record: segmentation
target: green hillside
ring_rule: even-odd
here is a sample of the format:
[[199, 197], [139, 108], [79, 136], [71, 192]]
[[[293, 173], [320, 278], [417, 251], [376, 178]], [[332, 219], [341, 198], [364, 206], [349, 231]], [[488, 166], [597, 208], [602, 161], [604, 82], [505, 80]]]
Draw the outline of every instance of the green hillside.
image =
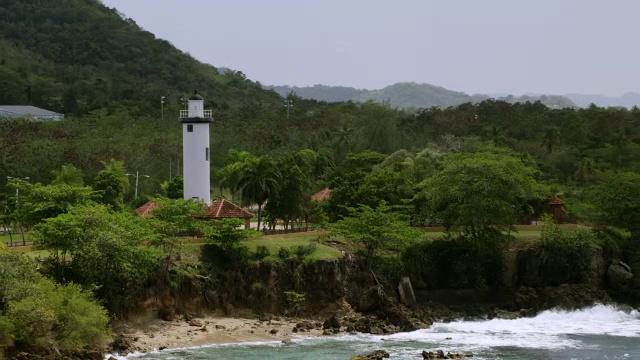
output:
[[[391, 154], [401, 149], [420, 151], [427, 147], [440, 152], [470, 151], [485, 142], [513, 149], [530, 157], [538, 164], [546, 181], [566, 183], [574, 180], [581, 164], [602, 170], [617, 169], [640, 170], [640, 113], [639, 109], [551, 108], [531, 97], [521, 104], [514, 98], [495, 100], [454, 92], [435, 86], [410, 83], [398, 84], [374, 93], [376, 101], [336, 102], [339, 97], [311, 100], [294, 90], [289, 118], [281, 97], [274, 91], [266, 90], [237, 71], [220, 71], [196, 60], [95, 0], [36, 0], [18, 1], [0, 0], [0, 104], [31, 104], [67, 114], [63, 122], [0, 120], [0, 188], [5, 192], [6, 176], [30, 177], [33, 182], [47, 183], [53, 179], [52, 170], [69, 163], [82, 170], [86, 184], [91, 184], [98, 171], [112, 158], [123, 161], [128, 171], [148, 175], [140, 184], [140, 194], [161, 193], [161, 183], [180, 172], [182, 154], [181, 125], [177, 118], [181, 98], [197, 87], [205, 98], [205, 108], [212, 108], [215, 120], [211, 127], [212, 183], [217, 190], [219, 182], [214, 173], [225, 164], [230, 148], [258, 154], [280, 155], [293, 150], [310, 149], [338, 168], [348, 154], [368, 150]], [[393, 102], [416, 95], [417, 92], [441, 102], [418, 106], [419, 110], [397, 109]], [[341, 87], [342, 96], [358, 96], [358, 101], [367, 99], [362, 93]], [[160, 109], [160, 96], [166, 96], [163, 118]], [[331, 87], [315, 86], [316, 90], [327, 90]], [[558, 99], [543, 96], [542, 101]]]
[[202, 64], [169, 43], [138, 27], [134, 21], [103, 5], [97, 0], [37, 0], [24, 1], [0, 0], [0, 83], [3, 87], [0, 92], [0, 104], [30, 104], [69, 114], [82, 114], [105, 107], [126, 106], [134, 110], [149, 114], [160, 110], [160, 96], [165, 96], [168, 109], [178, 108], [181, 97], [196, 88], [206, 95], [214, 108], [223, 110], [248, 102], [274, 101], [277, 96], [262, 89], [239, 73], [231, 71], [221, 75], [213, 66]]

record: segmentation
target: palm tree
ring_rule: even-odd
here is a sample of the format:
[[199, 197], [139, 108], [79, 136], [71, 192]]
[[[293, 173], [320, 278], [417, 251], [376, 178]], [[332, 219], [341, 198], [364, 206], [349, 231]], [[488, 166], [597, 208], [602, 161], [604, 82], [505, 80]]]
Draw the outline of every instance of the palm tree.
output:
[[235, 202], [236, 196], [240, 190], [239, 182], [242, 176], [246, 163], [250, 160], [255, 158], [253, 155], [245, 151], [240, 151], [230, 150], [228, 156], [227, 164], [217, 172], [217, 176], [221, 179], [219, 185], [221, 192], [223, 189], [227, 189], [231, 192], [232, 202]]
[[84, 183], [82, 171], [72, 165], [62, 165], [61, 170], [52, 170], [51, 173], [55, 178], [51, 183], [55, 185], [65, 184], [73, 186], [83, 186]]
[[551, 154], [556, 146], [560, 144], [560, 132], [558, 128], [554, 126], [549, 126], [545, 128], [541, 146], [542, 145], [547, 151], [547, 153]]
[[243, 169], [241, 177], [238, 182], [238, 187], [241, 191], [241, 196], [242, 200], [245, 205], [254, 204], [258, 204], [258, 222], [257, 226], [260, 230], [262, 215], [262, 209], [267, 200], [275, 195], [280, 186], [281, 176], [274, 163], [270, 158], [265, 156], [261, 157], [248, 159]]

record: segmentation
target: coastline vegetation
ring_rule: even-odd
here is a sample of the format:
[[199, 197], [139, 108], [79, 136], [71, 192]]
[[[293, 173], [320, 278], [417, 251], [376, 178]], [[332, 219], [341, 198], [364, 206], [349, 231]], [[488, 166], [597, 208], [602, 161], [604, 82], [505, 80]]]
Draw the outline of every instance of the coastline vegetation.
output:
[[[298, 277], [297, 269], [310, 262], [355, 255], [355, 264], [387, 288], [396, 288], [399, 278], [409, 275], [426, 288], [462, 289], [466, 288], [501, 289], [504, 271], [504, 250], [515, 247], [543, 254], [541, 266], [550, 275], [528, 279], [527, 287], [583, 282], [589, 275], [588, 255], [596, 250], [640, 273], [640, 108], [549, 108], [539, 102], [511, 103], [491, 99], [452, 107], [402, 110], [375, 102], [331, 104], [289, 96], [296, 104], [288, 118], [284, 114], [281, 97], [235, 71], [224, 71], [200, 63], [95, 0], [38, 1], [37, 12], [29, 1], [0, 1], [7, 14], [0, 19], [0, 103], [27, 103], [66, 113], [63, 121], [0, 118], [0, 225], [12, 233], [0, 236], [0, 242], [22, 242], [22, 232], [31, 247], [0, 248], [0, 297], [8, 307], [0, 320], [0, 355], [48, 348], [64, 350], [103, 346], [111, 337], [108, 321], [133, 315], [152, 297], [170, 319], [176, 299], [203, 296], [225, 309], [255, 298], [265, 312], [282, 295], [297, 314], [314, 300], [293, 282], [278, 295], [267, 284], [253, 282], [251, 295], [227, 285], [241, 283], [244, 269], [272, 271], [275, 263]], [[180, 125], [176, 118], [183, 96], [196, 86], [213, 109], [211, 181], [215, 194], [256, 210], [257, 230], [239, 230], [237, 221], [199, 221], [204, 205], [182, 199]], [[555, 220], [573, 223], [566, 231], [547, 218], [543, 229], [524, 230], [549, 213], [549, 201], [557, 197], [565, 204]], [[254, 236], [263, 227], [315, 227], [321, 232], [298, 235]], [[149, 200], [158, 205], [150, 217], [137, 217], [133, 210]], [[312, 194], [329, 187], [332, 195], [325, 201], [312, 200]], [[127, 173], [147, 174], [136, 189]], [[160, 96], [167, 97], [166, 108], [158, 109]]]

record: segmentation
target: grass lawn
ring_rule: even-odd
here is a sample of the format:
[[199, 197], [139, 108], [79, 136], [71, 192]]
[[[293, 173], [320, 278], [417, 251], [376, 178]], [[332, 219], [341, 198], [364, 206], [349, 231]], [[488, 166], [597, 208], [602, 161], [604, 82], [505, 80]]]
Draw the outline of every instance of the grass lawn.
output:
[[[543, 225], [516, 225], [515, 227], [517, 231], [512, 231], [511, 234], [515, 239], [509, 245], [514, 248], [525, 248], [530, 246], [540, 239]], [[426, 237], [430, 239], [434, 239], [444, 235], [444, 227], [429, 227], [421, 229], [425, 232]], [[560, 227], [566, 230], [574, 231], [580, 228], [584, 228], [584, 226], [573, 224], [561, 224]]]
[[277, 253], [280, 248], [288, 248], [293, 252], [294, 248], [301, 245], [304, 246], [315, 243], [316, 249], [307, 259], [311, 260], [328, 259], [334, 259], [342, 257], [342, 252], [335, 248], [316, 242], [315, 241], [323, 232], [304, 232], [302, 233], [282, 234], [262, 236], [243, 241], [242, 244], [248, 247], [250, 251], [254, 251], [259, 246], [266, 246], [269, 250], [272, 257], [277, 256]]
[[[10, 235], [6, 234], [1, 234], [0, 237], [0, 242], [8, 244], [9, 242], [10, 244], [10, 239], [12, 238], [14, 243], [21, 243], [22, 241], [22, 235], [19, 233], [15, 234]], [[25, 240], [27, 241], [31, 241], [30, 235], [27, 231], [24, 235], [25, 235]]]
[[[319, 243], [315, 241], [323, 232], [303, 232], [301, 233], [281, 234], [261, 236], [242, 241], [241, 245], [246, 246], [253, 253], [258, 246], [266, 246], [270, 253], [270, 257], [277, 258], [278, 251], [282, 248], [288, 248], [293, 256], [295, 256], [294, 251], [297, 246], [306, 246], [312, 243], [316, 245], [315, 251], [305, 259], [311, 260], [330, 259], [336, 259], [342, 257], [342, 252], [333, 247]], [[200, 247], [204, 242], [200, 239], [190, 239], [185, 242], [184, 250], [191, 255], [195, 255], [199, 254]]]

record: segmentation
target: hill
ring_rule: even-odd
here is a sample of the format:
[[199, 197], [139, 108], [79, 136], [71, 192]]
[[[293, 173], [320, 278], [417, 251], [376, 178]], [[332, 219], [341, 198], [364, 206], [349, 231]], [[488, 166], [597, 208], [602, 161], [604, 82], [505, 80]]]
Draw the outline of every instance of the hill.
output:
[[276, 100], [277, 96], [261, 89], [257, 84], [246, 79], [242, 73], [232, 72], [219, 73], [215, 67], [198, 62], [194, 58], [139, 27], [134, 21], [96, 0], [30, 0], [24, 1], [0, 0], [0, 104], [29, 104], [68, 114], [81, 114], [98, 109], [124, 106], [145, 112], [159, 111], [161, 95], [165, 97], [165, 106], [179, 108], [180, 98], [197, 88], [211, 100], [214, 108], [225, 109], [243, 102]]
[[622, 107], [631, 108], [635, 106], [640, 106], [640, 94], [631, 92], [617, 97], [613, 97], [595, 94], [576, 94], [578, 93], [565, 94], [565, 96], [569, 98], [579, 106], [584, 107], [590, 106], [592, 104], [602, 107]]
[[[404, 109], [411, 108], [450, 107], [469, 102], [477, 102], [496, 97], [482, 94], [471, 95], [446, 89], [442, 87], [424, 83], [420, 84], [412, 82], [403, 82], [394, 84], [378, 90], [371, 90], [357, 89], [349, 87], [317, 85], [310, 87], [266, 86], [266, 88], [274, 90], [282, 96], [286, 96], [290, 93], [294, 93], [299, 97], [321, 101], [334, 102], [350, 101], [363, 102], [371, 100], [382, 103], [387, 103], [392, 106]], [[526, 96], [517, 97], [509, 95], [497, 98], [511, 103], [540, 101], [547, 106], [555, 108], [575, 107], [577, 105], [566, 97], [554, 95]]]

